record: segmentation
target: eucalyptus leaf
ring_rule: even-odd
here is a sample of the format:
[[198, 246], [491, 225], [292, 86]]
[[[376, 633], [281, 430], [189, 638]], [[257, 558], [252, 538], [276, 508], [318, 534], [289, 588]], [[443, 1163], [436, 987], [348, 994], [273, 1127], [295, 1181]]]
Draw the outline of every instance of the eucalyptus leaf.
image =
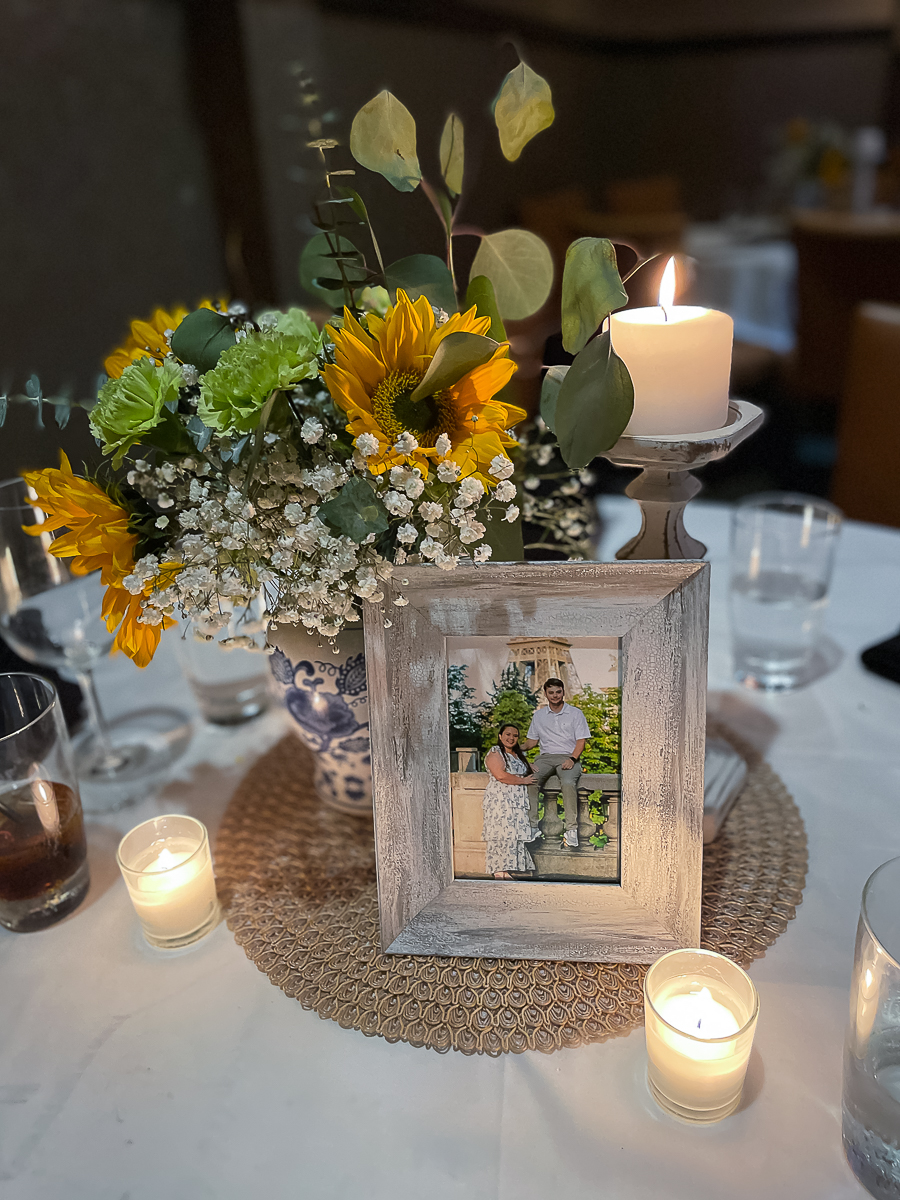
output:
[[198, 415], [194, 415], [187, 421], [186, 426], [188, 432], [194, 442], [197, 450], [201, 453], [205, 451], [211, 439], [213, 433], [213, 429], [205, 424]]
[[346, 301], [340, 277], [338, 262], [342, 263], [351, 288], [362, 286], [368, 281], [369, 275], [363, 255], [348, 238], [342, 235], [321, 233], [316, 235], [306, 244], [300, 258], [299, 272], [301, 285], [311, 294], [326, 301], [331, 307], [338, 307]]
[[439, 152], [441, 173], [448, 190], [455, 195], [459, 195], [462, 190], [464, 167], [464, 134], [463, 123], [456, 113], [451, 113], [447, 118], [442, 133]]
[[[501, 513], [496, 511], [498, 505], [491, 505], [494, 510], [491, 521], [485, 522], [486, 528], [484, 540], [492, 549], [491, 562], [515, 562], [524, 560], [524, 545], [521, 512], [514, 522], [503, 521]], [[518, 491], [514, 503], [521, 505], [521, 497]]]
[[568, 365], [554, 365], [547, 370], [542, 385], [540, 399], [540, 415], [552, 433], [556, 433], [556, 409], [558, 394], [567, 373], [570, 369]]
[[492, 283], [499, 312], [504, 321], [524, 319], [540, 309], [550, 294], [553, 282], [553, 262], [550, 250], [540, 237], [530, 231], [513, 228], [484, 236], [473, 261], [470, 273], [470, 281], [480, 275], [486, 276]]
[[194, 444], [176, 414], [164, 408], [161, 421], [151, 429], [141, 435], [141, 443], [152, 446], [170, 454], [188, 454], [194, 449]]
[[434, 255], [416, 254], [398, 261], [386, 268], [385, 279], [392, 303], [396, 303], [396, 290], [401, 287], [412, 301], [424, 294], [431, 304], [449, 313], [457, 312], [456, 295], [451, 274], [445, 263]]
[[356, 161], [366, 168], [382, 175], [400, 192], [412, 192], [422, 179], [416, 151], [416, 124], [409, 110], [388, 91], [384, 90], [362, 107], [353, 119], [350, 137], [350, 151]]
[[8, 407], [8, 396], [5, 394], [0, 394], [0, 427], [4, 424], [6, 418]]
[[491, 321], [489, 336], [499, 342], [506, 342], [506, 334], [504, 325], [499, 312], [493, 286], [488, 276], [480, 275], [471, 279], [466, 292], [466, 305], [468, 309], [475, 304], [478, 317], [490, 317]]
[[562, 458], [570, 468], [584, 468], [597, 456], [612, 447], [624, 431], [633, 411], [634, 390], [630, 376], [625, 365], [612, 348], [610, 336], [607, 331], [593, 339], [576, 357], [566, 374], [556, 396], [555, 430]]
[[57, 425], [60, 429], [65, 429], [69, 421], [71, 414], [71, 405], [64, 400], [54, 404], [54, 414]]
[[201, 374], [214, 369], [222, 352], [235, 344], [235, 334], [227, 316], [209, 309], [201, 308], [187, 315], [174, 331], [171, 341], [172, 351], [181, 362], [194, 365]]
[[502, 153], [508, 161], [515, 161], [532, 138], [552, 124], [555, 117], [550, 88], [545, 80], [521, 61], [506, 77], [493, 106], [493, 114], [498, 129]]
[[489, 361], [498, 348], [498, 343], [491, 338], [468, 332], [455, 332], [447, 335], [440, 342], [424, 376], [410, 396], [411, 402], [416, 402], [451, 387], [470, 371]]
[[337, 497], [328, 501], [319, 508], [317, 516], [340, 534], [345, 535], [358, 544], [363, 542], [370, 534], [384, 533], [389, 527], [387, 510], [370, 485], [363, 479], [357, 476], [350, 479], [343, 487]]
[[614, 246], [607, 238], [582, 237], [573, 242], [567, 250], [562, 283], [562, 336], [564, 349], [573, 354], [579, 353], [611, 312], [627, 304], [628, 298], [619, 274]]
[[352, 209], [367, 227], [372, 240], [374, 251], [381, 271], [384, 272], [384, 265], [381, 253], [364, 200], [355, 190], [343, 186], [336, 189], [351, 205]]

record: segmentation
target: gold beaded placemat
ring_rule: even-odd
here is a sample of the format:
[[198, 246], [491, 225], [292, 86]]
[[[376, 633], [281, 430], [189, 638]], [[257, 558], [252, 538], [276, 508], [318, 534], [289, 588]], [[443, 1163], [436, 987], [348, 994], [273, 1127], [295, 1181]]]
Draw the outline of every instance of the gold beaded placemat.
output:
[[[320, 805], [312, 785], [313, 765], [309, 751], [290, 735], [255, 763], [228, 806], [216, 843], [216, 874], [228, 925], [249, 959], [290, 997], [341, 1026], [435, 1050], [496, 1055], [533, 1049], [547, 1052], [606, 1039], [643, 1023], [643, 966], [452, 957], [385, 955], [380, 951], [372, 820], [342, 815]], [[704, 849], [701, 944], [746, 966], [765, 951], [785, 929], [802, 898], [807, 862], [806, 835], [799, 811], [777, 774], [729, 731], [716, 728], [748, 759], [748, 779], [717, 840]]]

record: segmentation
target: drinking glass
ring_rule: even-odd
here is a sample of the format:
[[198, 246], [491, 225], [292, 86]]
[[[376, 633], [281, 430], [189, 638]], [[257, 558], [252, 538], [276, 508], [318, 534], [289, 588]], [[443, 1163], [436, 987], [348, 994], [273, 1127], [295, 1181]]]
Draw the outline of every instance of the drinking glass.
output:
[[784, 691], [798, 687], [816, 677], [815, 656], [827, 604], [836, 543], [842, 519], [839, 509], [823, 499], [799, 494], [771, 492], [748, 497], [737, 504], [732, 515], [730, 602], [733, 649], [736, 678], [748, 687], [768, 691]]
[[89, 879], [81, 805], [69, 740], [56, 690], [48, 681], [26, 673], [0, 674], [0, 924], [18, 933], [39, 930], [55, 923], [79, 905], [88, 891]]
[[164, 774], [173, 758], [185, 748], [190, 730], [188, 718], [181, 711], [158, 708], [122, 716], [111, 722], [105, 721], [92, 675], [95, 664], [109, 653], [113, 640], [101, 616], [104, 588], [98, 571], [85, 576], [73, 575], [65, 559], [56, 559], [49, 551], [55, 535], [49, 532], [34, 536], [25, 532], [22, 525], [44, 524], [44, 512], [32, 502], [23, 479], [14, 479], [0, 484], [0, 634], [17, 654], [26, 661], [52, 667], [65, 676], [76, 678], [84, 693], [88, 727], [74, 742], [76, 768], [86, 812], [110, 812], [146, 793], [149, 781]]
[[872, 874], [864, 887], [856, 941], [848, 1027], [845, 1044], [843, 1082], [843, 1142], [849, 1164], [862, 1185], [879, 1200], [900, 1200], [900, 857], [884, 863]]
[[[263, 604], [259, 603], [222, 615], [228, 622], [216, 629], [207, 625], [187, 623], [177, 647], [183, 673], [193, 692], [204, 718], [212, 724], [235, 725], [253, 719], [267, 709], [270, 700], [269, 685], [271, 676], [267, 658], [262, 652], [264, 644], [263, 626], [260, 617]], [[240, 643], [249, 638], [257, 648], [251, 649]]]

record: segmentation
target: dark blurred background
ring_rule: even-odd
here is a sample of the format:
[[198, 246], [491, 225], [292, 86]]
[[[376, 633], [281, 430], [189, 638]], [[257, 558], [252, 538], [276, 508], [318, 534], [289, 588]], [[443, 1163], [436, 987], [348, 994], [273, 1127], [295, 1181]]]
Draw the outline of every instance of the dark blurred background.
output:
[[[766, 429], [704, 475], [707, 496], [726, 498], [772, 486], [834, 495], [852, 516], [900, 525], [896, 464], [900, 448], [900, 218], [900, 104], [892, 0], [555, 0], [448, 0], [440, 6], [402, 0], [5, 0], [0, 45], [0, 391], [21, 392], [32, 373], [50, 393], [91, 394], [104, 357], [123, 338], [130, 319], [206, 296], [240, 297], [254, 304], [306, 302], [296, 272], [316, 180], [296, 84], [301, 70], [316, 79], [328, 134], [344, 140], [357, 107], [387, 86], [416, 116], [423, 169], [433, 176], [441, 125], [451, 107], [466, 121], [467, 162], [479, 170], [464, 219], [488, 230], [521, 223], [543, 234], [558, 255], [573, 237], [594, 233], [627, 242], [641, 252], [680, 251], [695, 260], [689, 299], [727, 310], [737, 321], [733, 394], [764, 402], [770, 413]], [[502, 159], [486, 113], [502, 77], [517, 61], [511, 42], [551, 84], [558, 119], [513, 165]], [[388, 258], [441, 249], [440, 231], [422, 191], [401, 197], [378, 175], [357, 176]], [[36, 431], [34, 410], [13, 405], [0, 437], [0, 477], [56, 461], [60, 443], [80, 462], [97, 458], [83, 411], [75, 411], [67, 429]], [[524, 402], [535, 404], [545, 341], [558, 327], [558, 301], [511, 331]], [[608, 469], [601, 486], [618, 491], [630, 476]], [[654, 281], [635, 282], [636, 304]]]

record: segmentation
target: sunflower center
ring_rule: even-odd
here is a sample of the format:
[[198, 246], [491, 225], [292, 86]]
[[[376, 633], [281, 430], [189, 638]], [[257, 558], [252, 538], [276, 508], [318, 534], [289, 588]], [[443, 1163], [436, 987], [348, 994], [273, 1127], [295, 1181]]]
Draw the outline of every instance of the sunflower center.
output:
[[373, 415], [384, 435], [393, 443], [404, 432], [412, 432], [420, 446], [432, 447], [442, 432], [447, 432], [453, 423], [453, 406], [450, 391], [441, 391], [417, 400], [412, 400], [412, 394], [422, 379], [422, 373], [415, 370], [394, 370], [387, 375], [376, 388], [371, 397]]

